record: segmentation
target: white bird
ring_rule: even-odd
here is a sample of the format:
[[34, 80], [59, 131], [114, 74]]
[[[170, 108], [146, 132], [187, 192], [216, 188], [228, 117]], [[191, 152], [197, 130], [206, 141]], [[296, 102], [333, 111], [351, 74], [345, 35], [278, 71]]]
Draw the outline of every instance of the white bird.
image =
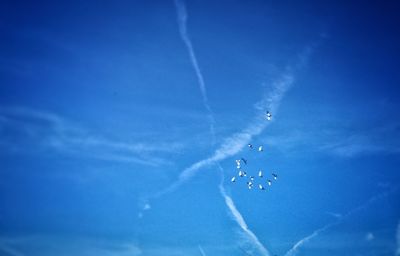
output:
[[262, 170], [259, 170], [258, 176], [261, 177], [263, 177], [263, 173]]
[[265, 190], [265, 189], [260, 183], [259, 185], [259, 189], [261, 190]]
[[239, 173], [239, 177], [246, 177], [247, 175], [245, 171], [240, 170]]
[[253, 182], [249, 181], [247, 183], [249, 189], [252, 189], [253, 185]]
[[272, 185], [272, 181], [268, 179], [267, 182], [270, 187]]
[[254, 181], [254, 176], [250, 176], [250, 180], [253, 181]]
[[263, 151], [263, 146], [259, 146], [258, 151], [261, 152]]
[[236, 164], [239, 165], [242, 163], [240, 161], [242, 160], [235, 160]]
[[248, 144], [248, 147], [251, 149], [253, 149], [253, 145], [252, 144]]
[[232, 177], [231, 182], [235, 182], [236, 181], [236, 177], [234, 177], [236, 176]]
[[273, 173], [272, 174], [272, 175], [275, 181], [276, 179], [277, 181], [277, 174]]
[[266, 115], [267, 120], [269, 120], [270, 121], [272, 117], [272, 114], [268, 111], [267, 110]]

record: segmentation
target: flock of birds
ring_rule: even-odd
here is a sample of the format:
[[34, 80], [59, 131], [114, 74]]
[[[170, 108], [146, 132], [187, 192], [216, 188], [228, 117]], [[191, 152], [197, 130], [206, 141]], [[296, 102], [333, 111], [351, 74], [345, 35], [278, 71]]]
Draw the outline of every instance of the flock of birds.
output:
[[[238, 175], [239, 179], [243, 178], [247, 178], [246, 184], [247, 184], [248, 189], [252, 189], [254, 186], [256, 177], [252, 175], [248, 176], [246, 171], [242, 169], [242, 163], [247, 166], [247, 161], [244, 157], [240, 159], [235, 159], [237, 170], [238, 168]], [[270, 179], [266, 179], [266, 183], [262, 182], [264, 181], [264, 174], [263, 170], [259, 170], [258, 173], [258, 188], [261, 190], [265, 190], [264, 184], [266, 184], [269, 186], [273, 185], [272, 184], [272, 180], [277, 180], [278, 176], [275, 172], [272, 172], [272, 176]], [[269, 122], [272, 118], [272, 115], [268, 110], [266, 113], [266, 118]], [[263, 152], [263, 146], [261, 145], [262, 146], [258, 146], [257, 151], [259, 152]], [[231, 182], [235, 183], [237, 180], [236, 176], [231, 177]], [[254, 150], [254, 146], [252, 144], [248, 144], [248, 147], [250, 150]]]

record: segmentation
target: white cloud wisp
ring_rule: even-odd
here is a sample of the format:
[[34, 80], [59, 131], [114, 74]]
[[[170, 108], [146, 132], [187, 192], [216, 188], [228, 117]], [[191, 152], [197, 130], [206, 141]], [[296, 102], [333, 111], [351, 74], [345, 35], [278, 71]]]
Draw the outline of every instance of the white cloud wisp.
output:
[[349, 218], [358, 212], [359, 212], [368, 208], [369, 206], [377, 201], [379, 201], [391, 194], [395, 192], [398, 188], [397, 187], [388, 191], [381, 193], [370, 198], [369, 200], [355, 208], [354, 208], [348, 212], [344, 215], [340, 217], [335, 221], [324, 226], [314, 231], [309, 235], [301, 239], [293, 245], [291, 249], [286, 252], [285, 256], [295, 256], [301, 247], [312, 239], [316, 237], [321, 233], [324, 232], [329, 229], [340, 224], [345, 220]]
[[193, 47], [191, 40], [187, 31], [187, 20], [188, 16], [187, 13], [186, 8], [182, 0], [175, 0], [175, 4], [177, 12], [177, 16], [179, 29], [181, 38], [185, 45], [187, 49], [191, 62], [197, 78], [202, 97], [204, 107], [206, 108], [209, 121], [210, 125], [210, 130], [214, 141], [215, 139], [215, 120], [213, 112], [210, 106], [209, 101], [207, 95], [206, 87], [203, 75], [197, 60]]
[[206, 255], [201, 245], [198, 245], [199, 250], [202, 256], [206, 256]]
[[[23, 107], [8, 107], [0, 106], [0, 149], [5, 148], [8, 153], [15, 153], [26, 152], [33, 148], [37, 151], [50, 151], [81, 157], [116, 162], [137, 164], [155, 167], [169, 163], [167, 158], [162, 156], [169, 153], [175, 153], [183, 148], [182, 144], [163, 142], [151, 143], [118, 141], [98, 134], [93, 131], [80, 126], [60, 116], [50, 112]], [[7, 134], [16, 134], [11, 137]]]
[[270, 254], [269, 252], [259, 240], [255, 234], [250, 230], [242, 215], [238, 210], [235, 205], [231, 197], [227, 195], [227, 194], [221, 182], [219, 186], [219, 188], [220, 192], [225, 201], [225, 203], [229, 210], [234, 221], [238, 224], [241, 229], [246, 235], [252, 243], [257, 249], [260, 253], [260, 254], [265, 256], [269, 256]]

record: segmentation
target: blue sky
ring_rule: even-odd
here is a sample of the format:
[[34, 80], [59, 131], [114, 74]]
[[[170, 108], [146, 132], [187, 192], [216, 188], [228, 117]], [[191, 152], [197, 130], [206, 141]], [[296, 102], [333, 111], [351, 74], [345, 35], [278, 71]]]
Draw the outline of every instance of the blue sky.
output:
[[[325, 1], [186, 1], [171, 1], [58, 2], [46, 1], [3, 2], [0, 11], [0, 254], [9, 256], [92, 255], [114, 256], [203, 255], [365, 255], [400, 255], [400, 217], [399, 186], [400, 122], [398, 117], [400, 92], [398, 15], [400, 6], [396, 1], [373, 3]], [[248, 190], [242, 181], [232, 184], [229, 179], [237, 173], [235, 158], [248, 158], [248, 171], [254, 173], [261, 167], [268, 176], [274, 169], [280, 177], [266, 191]], [[264, 153], [248, 151], [247, 144], [264, 145]], [[272, 122], [264, 119], [265, 110], [273, 112]]]

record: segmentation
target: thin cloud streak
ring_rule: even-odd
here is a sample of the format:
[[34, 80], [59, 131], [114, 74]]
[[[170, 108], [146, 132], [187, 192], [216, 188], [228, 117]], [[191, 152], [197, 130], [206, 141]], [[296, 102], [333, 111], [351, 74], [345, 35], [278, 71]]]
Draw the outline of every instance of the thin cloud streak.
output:
[[342, 216], [342, 214], [333, 212], [327, 212], [325, 213], [335, 218], [341, 218]]
[[43, 256], [62, 255], [89, 256], [87, 255], [115, 256], [136, 256], [143, 255], [142, 249], [136, 245], [136, 242], [128, 241], [107, 240], [103, 240], [97, 237], [96, 238], [84, 237], [65, 237], [54, 235], [36, 235], [26, 235], [15, 237], [0, 237], [0, 255], [15, 256], [24, 256], [28, 254], [20, 252], [23, 250], [29, 251], [32, 247], [36, 249], [28, 255], [39, 255]]
[[232, 217], [240, 227], [249, 240], [259, 252], [263, 255], [269, 256], [270, 254], [268, 250], [265, 247], [259, 240], [255, 234], [249, 229], [247, 224], [245, 220], [242, 215], [236, 207], [232, 198], [228, 195], [227, 194], [225, 188], [223, 187], [224, 179], [224, 171], [220, 164], [218, 163], [217, 165], [220, 171], [221, 181], [220, 179], [219, 189], [220, 193], [223, 198], [226, 205], [229, 210]]
[[[224, 182], [223, 175], [222, 177], [221, 182], [219, 185], [219, 190], [221, 194], [225, 201], [226, 206], [227, 206], [232, 217], [234, 221], [238, 224], [241, 229], [246, 235], [252, 243], [262, 255], [269, 256], [270, 254], [269, 252], [264, 246], [253, 232], [249, 228], [249, 227], [244, 219], [242, 215], [236, 207], [236, 206], [231, 197], [227, 194], [223, 185], [223, 180]], [[219, 166], [222, 176], [223, 174], [223, 169]]]
[[221, 182], [220, 186], [219, 184], [219, 189], [221, 194], [225, 201], [225, 203], [229, 210], [233, 219], [240, 227], [243, 232], [247, 235], [249, 239], [254, 245], [262, 255], [269, 256], [270, 254], [269, 252], [259, 240], [257, 237], [249, 228], [243, 217], [236, 207], [231, 197], [227, 195], [227, 194]]
[[206, 256], [206, 255], [201, 245], [198, 245], [199, 250], [202, 256]]
[[[262, 140], [269, 145], [285, 152], [296, 153], [303, 153], [307, 151], [332, 155], [338, 157], [349, 158], [377, 154], [400, 154], [400, 135], [399, 130], [400, 124], [398, 121], [384, 122], [378, 119], [369, 119], [367, 124], [363, 119], [350, 121], [342, 120], [344, 117], [331, 117], [333, 121], [326, 123], [319, 123], [316, 125], [310, 122], [305, 126], [299, 127], [293, 130], [287, 131], [284, 136], [270, 136]], [[332, 123], [336, 124], [332, 129]], [[368, 123], [374, 123], [372, 127]], [[348, 127], [358, 127], [357, 129]]]
[[381, 200], [391, 194], [397, 191], [398, 187], [397, 187], [388, 191], [374, 196], [364, 203], [355, 208], [351, 210], [341, 217], [340, 217], [334, 222], [328, 224], [314, 231], [309, 235], [301, 239], [297, 242], [295, 243], [291, 249], [286, 252], [285, 256], [292, 256], [296, 255], [298, 251], [301, 247], [312, 239], [316, 237], [321, 233], [326, 231], [331, 228], [340, 224], [345, 220], [349, 218], [356, 213], [366, 209], [372, 204], [376, 202]]
[[[4, 107], [0, 106], [0, 148], [6, 148], [8, 153], [12, 153], [27, 152], [34, 145], [36, 150], [51, 150], [57, 152], [81, 157], [85, 157], [108, 161], [130, 163], [152, 166], [158, 166], [168, 164], [168, 160], [157, 155], [175, 153], [181, 150], [183, 146], [178, 143], [166, 143], [160, 142], [152, 144], [150, 143], [130, 143], [113, 140], [94, 133], [73, 123], [58, 115], [44, 111], [35, 110], [24, 107]], [[7, 134], [17, 134], [18, 136], [9, 137]]]
[[215, 141], [215, 120], [212, 109], [210, 107], [205, 84], [203, 75], [202, 73], [195, 54], [192, 43], [189, 36], [187, 29], [187, 20], [188, 16], [187, 13], [186, 8], [183, 1], [179, 0], [175, 0], [175, 4], [177, 12], [177, 16], [179, 29], [181, 38], [185, 45], [187, 49], [193, 68], [196, 74], [199, 86], [202, 96], [203, 104], [206, 109], [208, 113], [208, 117], [210, 125], [210, 130]]

